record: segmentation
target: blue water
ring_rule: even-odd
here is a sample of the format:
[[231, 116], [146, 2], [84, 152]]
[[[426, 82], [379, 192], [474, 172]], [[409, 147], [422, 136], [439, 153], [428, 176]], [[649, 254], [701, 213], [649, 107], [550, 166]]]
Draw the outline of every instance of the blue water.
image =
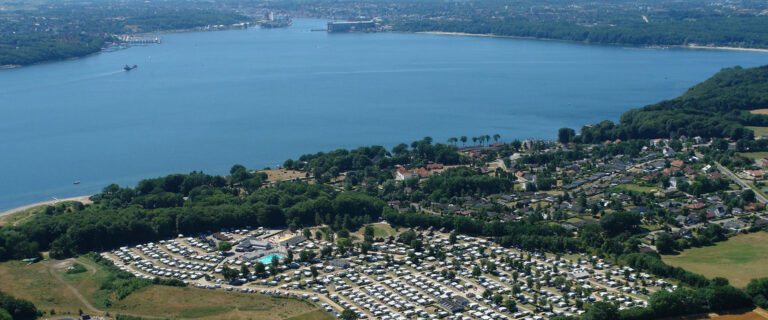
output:
[[[411, 34], [331, 34], [308, 31], [325, 26], [322, 20], [296, 20], [292, 28], [284, 29], [167, 34], [162, 44], [111, 52], [80, 59], [0, 71], [0, 210], [57, 197], [92, 194], [111, 182], [133, 186], [139, 179], [195, 170], [218, 174], [225, 173], [237, 162], [253, 169], [276, 165], [305, 153], [375, 144], [390, 146], [431, 136], [437, 141], [461, 135], [501, 134], [503, 141], [515, 138], [555, 138], [557, 129], [564, 126], [576, 128], [606, 119], [617, 121], [623, 111], [676, 96], [724, 67], [768, 65], [768, 53], [675, 49], [640, 49], [546, 41]], [[129, 72], [120, 71], [124, 64], [139, 64], [139, 68]]]
[[258, 261], [266, 265], [267, 265], [271, 264], [273, 257], [277, 257], [278, 259], [282, 259], [283, 257], [282, 255], [276, 254], [272, 254], [259, 259]]

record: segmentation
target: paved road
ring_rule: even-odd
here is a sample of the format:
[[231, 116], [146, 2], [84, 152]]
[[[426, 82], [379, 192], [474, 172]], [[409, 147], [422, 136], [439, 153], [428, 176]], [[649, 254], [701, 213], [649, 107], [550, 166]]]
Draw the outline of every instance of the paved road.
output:
[[763, 203], [768, 203], [768, 199], [765, 198], [761, 193], [754, 190], [745, 182], [737, 176], [732, 172], [720, 164], [721, 163], [716, 162], [716, 166], [717, 166], [720, 172], [726, 175], [743, 188], [748, 189], [753, 191], [757, 200]]

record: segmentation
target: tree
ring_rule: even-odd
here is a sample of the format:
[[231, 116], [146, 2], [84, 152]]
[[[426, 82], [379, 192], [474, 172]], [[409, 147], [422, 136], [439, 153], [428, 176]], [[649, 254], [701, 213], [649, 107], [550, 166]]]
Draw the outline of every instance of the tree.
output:
[[666, 254], [673, 253], [676, 247], [676, 243], [674, 239], [670, 235], [666, 233], [661, 233], [655, 241], [655, 245], [659, 253]]
[[600, 227], [607, 233], [612, 236], [614, 236], [626, 231], [630, 231], [636, 227], [640, 223], [641, 217], [640, 213], [630, 212], [614, 212], [604, 216], [600, 220]]
[[220, 241], [217, 246], [218, 250], [223, 252], [227, 252], [231, 250], [232, 249], [232, 245], [230, 242], [226, 241]]
[[558, 141], [563, 144], [568, 144], [571, 140], [575, 135], [575, 130], [570, 128], [567, 128], [563, 127], [565, 128], [560, 128], [558, 131]]
[[493, 136], [493, 140], [497, 143], [500, 138], [501, 137], [500, 134], [496, 133], [498, 134], [494, 134]]
[[266, 271], [266, 267], [265, 266], [262, 262], [259, 261], [258, 260], [254, 266], [254, 271], [257, 275], [261, 275]]
[[472, 276], [476, 278], [480, 276], [482, 272], [480, 268], [476, 264], [473, 268], [472, 272]]
[[451, 244], [455, 244], [457, 241], [457, 236], [455, 231], [453, 232], [451, 232], [449, 236], [449, 243]]
[[758, 279], [752, 279], [746, 288], [745, 292], [753, 301], [756, 305], [762, 308], [768, 307], [768, 278], [760, 278]]
[[250, 272], [249, 268], [244, 264], [240, 266], [242, 267], [241, 268], [240, 273], [247, 277]]
[[619, 318], [618, 310], [616, 306], [610, 303], [604, 302], [595, 302], [580, 319], [585, 320], [615, 320]]
[[[0, 308], [0, 320], [13, 320], [13, 319], [8, 311], [5, 310]], [[56, 313], [51, 313], [52, 315]], [[53, 312], [53, 309], [52, 310]]]
[[509, 311], [513, 311], [517, 310], [516, 302], [512, 299], [508, 299], [504, 301], [504, 305]]
[[238, 271], [234, 269], [232, 269], [225, 265], [222, 269], [222, 275], [226, 281], [230, 282], [236, 279], [239, 275]]
[[358, 319], [358, 315], [353, 311], [350, 309], [344, 309], [341, 314], [341, 319], [346, 320], [354, 320]]
[[313, 278], [318, 278], [316, 277], [320, 274], [319, 273], [316, 267], [315, 266], [311, 266], [310, 269], [311, 273]]
[[303, 235], [306, 239], [310, 239], [312, 238], [312, 234], [310, 229], [309, 228], [305, 228], [304, 230], [303, 228]]
[[755, 192], [750, 189], [751, 190], [747, 190], [743, 191], [741, 197], [747, 202], [754, 202], [755, 200]]
[[465, 145], [468, 139], [467, 136], [462, 136], [461, 135], [460, 140], [462, 143], [462, 145]]

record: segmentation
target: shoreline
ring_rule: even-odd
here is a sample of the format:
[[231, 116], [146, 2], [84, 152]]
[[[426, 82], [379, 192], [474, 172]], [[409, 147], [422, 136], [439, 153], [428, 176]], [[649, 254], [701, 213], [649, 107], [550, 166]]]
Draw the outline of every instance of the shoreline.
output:
[[768, 49], [739, 47], [717, 46], [687, 45], [636, 45], [612, 44], [590, 43], [570, 40], [558, 39], [512, 36], [489, 34], [479, 34], [460, 32], [430, 31], [421, 31], [417, 32], [405, 32], [407, 33], [420, 34], [441, 35], [460, 36], [483, 37], [499, 38], [520, 39], [546, 41], [555, 41], [575, 43], [581, 43], [591, 45], [627, 46], [642, 48], [673, 48], [696, 49], [721, 50], [759, 52], [764, 53], [768, 53]]
[[[24, 65], [12, 64], [0, 65], [0, 71], [5, 70], [15, 69], [32, 66], [43, 64], [61, 62], [81, 59], [104, 53], [106, 49], [112, 47], [111, 45], [102, 47], [100, 50], [84, 55], [55, 60], [50, 60], [40, 61]], [[165, 34], [185, 33], [194, 32], [212, 32], [217, 31], [240, 30], [236, 28], [225, 28], [213, 30], [203, 30], [196, 28], [189, 28], [185, 29], [176, 29], [151, 32], [144, 32], [132, 34], [136, 36], [147, 36]], [[246, 27], [242, 29], [247, 29], [250, 27]]]
[[80, 196], [54, 200], [45, 201], [31, 204], [11, 209], [0, 213], [0, 217], [16, 213], [32, 208], [41, 206], [54, 204], [59, 202], [70, 201], [78, 201], [84, 204], [90, 204], [93, 202], [89, 198], [93, 195], [83, 195], [85, 196]]

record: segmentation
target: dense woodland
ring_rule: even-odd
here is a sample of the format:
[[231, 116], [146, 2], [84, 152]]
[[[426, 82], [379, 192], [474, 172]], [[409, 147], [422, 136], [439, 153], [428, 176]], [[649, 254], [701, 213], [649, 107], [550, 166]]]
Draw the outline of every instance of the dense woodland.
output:
[[768, 126], [768, 116], [755, 114], [751, 114], [749, 110], [768, 108], [768, 66], [744, 69], [737, 67], [724, 69], [705, 81], [692, 87], [680, 97], [629, 111], [623, 114], [619, 124], [607, 121], [594, 125], [586, 126], [581, 129], [581, 134], [572, 138], [574, 142], [593, 143], [619, 139], [623, 140], [657, 138], [676, 138], [684, 135], [690, 137], [700, 136], [705, 138], [718, 137], [749, 141], [753, 139], [754, 133], [744, 126]]
[[768, 47], [768, 19], [752, 17], [724, 17], [714, 16], [697, 19], [679, 18], [671, 18], [651, 23], [646, 23], [639, 19], [639, 15], [628, 21], [615, 21], [620, 24], [583, 25], [550, 21], [524, 21], [509, 19], [491, 19], [477, 18], [469, 20], [423, 20], [408, 20], [398, 21], [394, 27], [399, 31], [422, 32], [435, 31], [480, 34], [574, 41], [596, 44], [607, 44], [653, 46], [682, 45], [689, 44], [762, 48]]
[[40, 62], [80, 57], [99, 52], [106, 44], [117, 41], [113, 35], [186, 29], [222, 24], [228, 25], [249, 20], [235, 12], [196, 7], [175, 8], [164, 5], [150, 5], [131, 2], [95, 5], [86, 3], [70, 2], [47, 6], [42, 5], [32, 10], [25, 9], [0, 11], [0, 65], [26, 65]]

